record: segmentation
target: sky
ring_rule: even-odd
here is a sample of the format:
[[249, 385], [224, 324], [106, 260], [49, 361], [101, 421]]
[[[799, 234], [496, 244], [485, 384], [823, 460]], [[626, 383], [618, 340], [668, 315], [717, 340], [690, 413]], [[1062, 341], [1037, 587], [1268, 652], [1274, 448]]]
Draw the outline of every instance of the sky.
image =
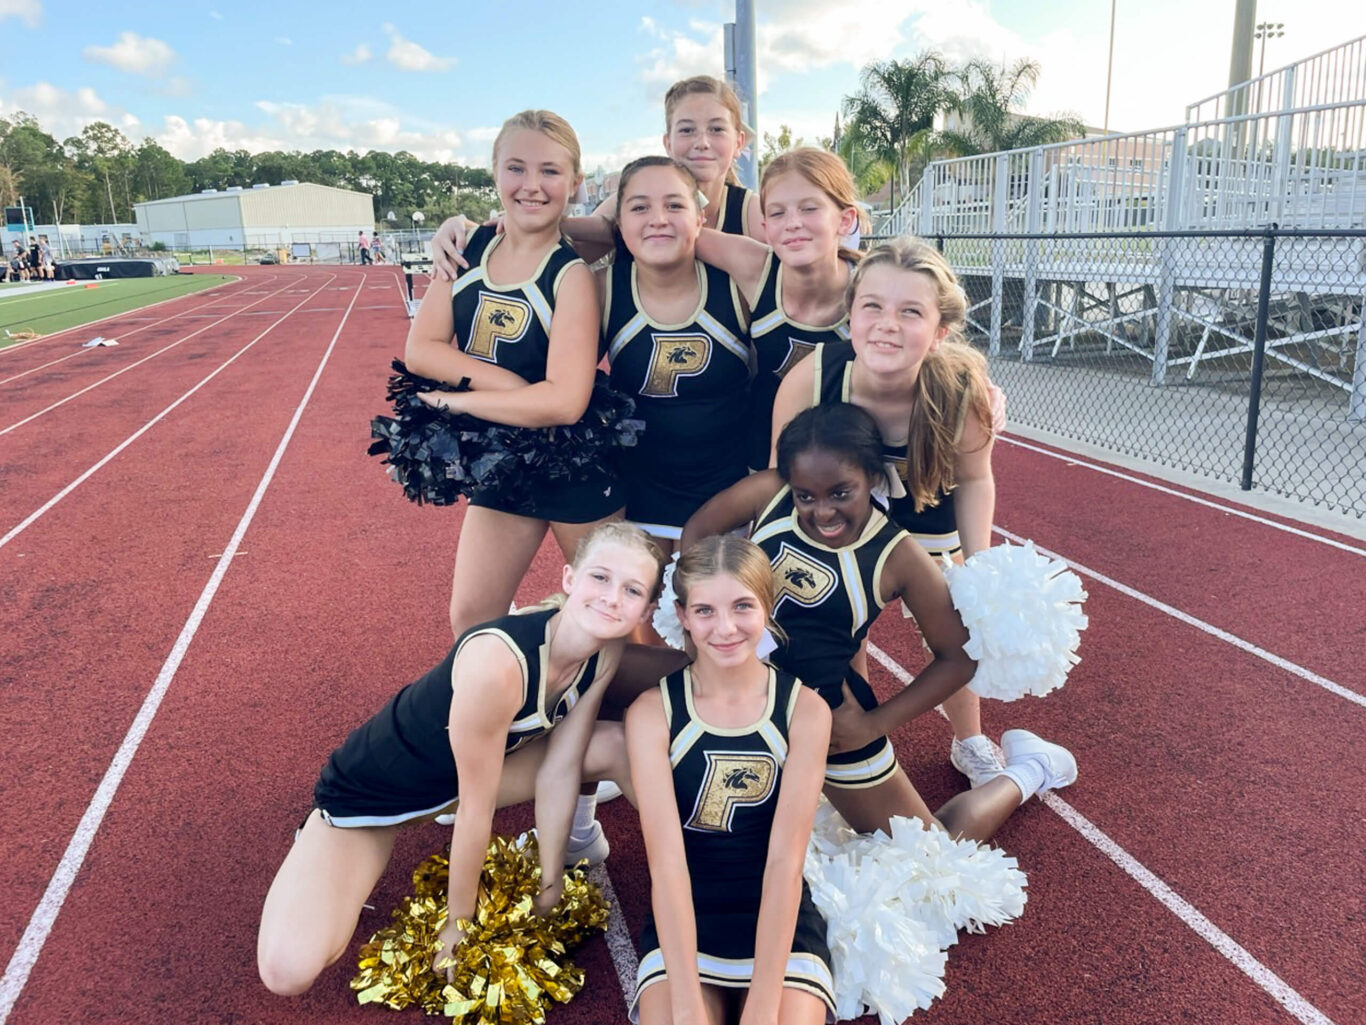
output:
[[[135, 143], [150, 136], [178, 157], [192, 161], [219, 147], [250, 150], [408, 150], [421, 158], [488, 167], [492, 140], [503, 119], [527, 107], [547, 107], [565, 116], [579, 133], [586, 169], [617, 167], [634, 156], [661, 151], [662, 95], [673, 80], [695, 73], [723, 74], [722, 25], [734, 18], [734, 0], [633, 0], [484, 2], [450, 0], [402, 5], [334, 0], [324, 3], [197, 0], [75, 4], [50, 0], [0, 0], [0, 34], [7, 57], [0, 65], [0, 117], [26, 110], [60, 141], [96, 119], [113, 124]], [[1104, 123], [1111, 4], [1101, 0], [757, 0], [758, 131], [776, 134], [781, 123], [808, 142], [830, 135], [841, 98], [857, 90], [859, 69], [870, 61], [909, 57], [932, 47], [952, 59], [1034, 57], [1043, 67], [1028, 113], [1076, 112], [1090, 126]], [[1111, 130], [1138, 131], [1180, 123], [1186, 106], [1227, 86], [1235, 0], [1115, 0], [1115, 35], [1109, 122]], [[1366, 3], [1361, 0], [1259, 0], [1257, 19], [1284, 23], [1284, 37], [1267, 40], [1266, 71], [1366, 34]]]

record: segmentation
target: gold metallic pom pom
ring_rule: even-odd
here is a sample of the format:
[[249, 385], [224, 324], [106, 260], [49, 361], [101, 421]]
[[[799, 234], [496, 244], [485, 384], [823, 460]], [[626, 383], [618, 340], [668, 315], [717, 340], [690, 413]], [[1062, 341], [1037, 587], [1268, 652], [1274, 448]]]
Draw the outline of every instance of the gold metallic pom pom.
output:
[[393, 922], [377, 932], [361, 949], [358, 974], [349, 982], [361, 1004], [380, 1003], [399, 1010], [417, 1003], [427, 1014], [441, 1014], [463, 1023], [524, 1023], [542, 1025], [551, 1002], [567, 1003], [583, 986], [583, 972], [569, 961], [566, 954], [593, 932], [605, 929], [610, 909], [598, 886], [588, 882], [582, 869], [566, 870], [562, 899], [545, 918], [534, 913], [534, 900], [541, 890], [537, 840], [532, 836], [520, 839], [493, 837], [484, 862], [473, 921], [461, 923], [466, 937], [442, 962], [451, 972], [451, 982], [431, 969], [447, 917], [448, 858], [441, 853], [427, 858], [413, 872], [413, 895], [404, 898], [392, 914]]

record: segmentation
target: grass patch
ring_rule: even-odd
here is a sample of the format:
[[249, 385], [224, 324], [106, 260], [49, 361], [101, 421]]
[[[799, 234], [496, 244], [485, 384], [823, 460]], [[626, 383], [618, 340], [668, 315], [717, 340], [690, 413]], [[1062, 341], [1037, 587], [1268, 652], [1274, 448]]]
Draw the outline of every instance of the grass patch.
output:
[[183, 274], [172, 276], [104, 280], [95, 282], [95, 287], [89, 288], [81, 281], [54, 289], [13, 294], [0, 290], [0, 348], [15, 342], [3, 332], [19, 333], [29, 331], [47, 335], [177, 297], [208, 289], [235, 280], [229, 275]]

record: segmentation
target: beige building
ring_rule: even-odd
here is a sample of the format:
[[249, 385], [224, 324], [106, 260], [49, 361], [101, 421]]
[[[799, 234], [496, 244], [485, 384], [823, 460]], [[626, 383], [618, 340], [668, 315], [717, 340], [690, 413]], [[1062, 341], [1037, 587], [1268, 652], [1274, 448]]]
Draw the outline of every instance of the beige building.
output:
[[140, 237], [147, 245], [160, 242], [172, 249], [200, 248], [210, 246], [272, 248], [307, 242], [354, 242], [359, 231], [371, 232], [375, 226], [371, 194], [315, 184], [286, 181], [277, 186], [258, 184], [248, 188], [234, 187], [136, 204], [134, 209]]

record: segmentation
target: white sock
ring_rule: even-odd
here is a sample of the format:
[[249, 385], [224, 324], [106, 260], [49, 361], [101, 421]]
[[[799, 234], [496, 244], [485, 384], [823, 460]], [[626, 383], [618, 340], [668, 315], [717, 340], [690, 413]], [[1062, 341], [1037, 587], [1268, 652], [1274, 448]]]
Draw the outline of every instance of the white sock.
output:
[[596, 810], [597, 798], [595, 794], [579, 794], [570, 833], [571, 840], [582, 840], [588, 838], [596, 822]]
[[1044, 785], [1046, 778], [1046, 770], [1044, 764], [1036, 758], [1022, 758], [1009, 764], [1002, 770], [1001, 775], [1015, 783], [1022, 793], [1021, 804], [1028, 800]]

